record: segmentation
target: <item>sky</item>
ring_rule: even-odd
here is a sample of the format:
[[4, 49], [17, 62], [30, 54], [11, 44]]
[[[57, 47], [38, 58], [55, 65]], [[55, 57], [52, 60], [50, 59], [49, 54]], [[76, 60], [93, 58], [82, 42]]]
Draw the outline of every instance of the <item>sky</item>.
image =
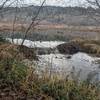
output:
[[[86, 1], [84, 0], [46, 0], [46, 1], [45, 5], [58, 6], [84, 6]], [[40, 5], [43, 0], [25, 0], [24, 3], [27, 4], [34, 5], [32, 4], [36, 5]]]
[[[43, 5], [55, 6], [59, 6], [63, 7], [70, 6], [75, 6], [86, 7], [90, 5], [85, 1], [87, 0], [46, 0], [45, 4]], [[44, 0], [18, 0], [22, 2], [19, 2], [19, 4], [16, 3], [15, 1], [11, 6], [15, 6], [17, 4], [17, 5], [21, 6], [34, 5], [41, 5]], [[8, 5], [11, 3], [10, 1], [14, 1], [15, 0], [11, 0], [7, 3], [9, 4]], [[91, 1], [92, 1], [93, 0], [91, 0]]]

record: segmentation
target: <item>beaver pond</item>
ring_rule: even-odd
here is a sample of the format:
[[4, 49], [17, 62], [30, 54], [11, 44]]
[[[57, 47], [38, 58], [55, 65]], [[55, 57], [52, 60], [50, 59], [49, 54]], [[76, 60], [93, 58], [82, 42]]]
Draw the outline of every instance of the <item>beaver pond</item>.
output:
[[[58, 75], [62, 77], [66, 77], [70, 75], [75, 79], [75, 78], [79, 80], [91, 80], [93, 82], [99, 82], [100, 80], [100, 65], [99, 63], [100, 59], [99, 57], [95, 57], [88, 54], [89, 53], [82, 52], [78, 52], [74, 54], [61, 54], [58, 49], [57, 51], [57, 46], [65, 43], [65, 41], [35, 41], [25, 40], [24, 45], [31, 48], [38, 48], [37, 50], [41, 48], [41, 49], [45, 50], [45, 49], [53, 51], [48, 53], [47, 52], [42, 54], [37, 53], [38, 59], [38, 61], [34, 61], [35, 65], [37, 65], [36, 70], [38, 71], [36, 72], [42, 73], [46, 71], [52, 75]], [[22, 39], [14, 39], [14, 44], [16, 44], [20, 45], [22, 41]], [[13, 41], [10, 39], [6, 39], [9, 40], [11, 42]]]

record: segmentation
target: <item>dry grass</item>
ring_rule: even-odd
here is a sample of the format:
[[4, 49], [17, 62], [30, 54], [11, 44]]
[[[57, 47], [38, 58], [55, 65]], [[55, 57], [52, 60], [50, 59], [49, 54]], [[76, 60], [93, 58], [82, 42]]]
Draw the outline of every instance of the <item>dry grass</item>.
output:
[[100, 41], [98, 40], [89, 40], [77, 38], [78, 39], [71, 40], [70, 42], [62, 44], [58, 46], [57, 45], [58, 50], [62, 53], [64, 53], [67, 54], [65, 53], [72, 54], [79, 52], [84, 52], [92, 55], [99, 56], [100, 58]]
[[23, 46], [15, 45], [8, 43], [4, 43], [0, 45], [0, 59], [13, 59], [14, 58], [20, 61], [20, 60], [27, 59], [33, 60], [34, 58], [34, 60], [37, 59], [36, 55], [34, 51], [34, 49], [31, 49], [27, 47]]
[[[71, 26], [70, 24], [70, 26], [63, 24], [39, 24], [38, 26], [37, 24], [35, 28], [39, 30], [43, 30], [54, 29], [61, 29], [65, 30], [65, 29], [73, 31], [88, 32], [100, 32], [100, 27], [98, 26]], [[13, 21], [12, 23], [10, 22], [11, 23], [7, 22], [1, 22], [0, 25], [0, 31], [12, 31], [13, 29]], [[14, 26], [15, 31], [16, 31], [20, 32], [21, 30], [21, 32], [26, 30], [24, 29], [28, 29], [27, 28], [29, 24], [30, 23], [25, 24], [27, 23], [22, 24], [20, 23], [16, 23]]]
[[[1, 60], [0, 63], [0, 75], [2, 75], [2, 77], [0, 77], [0, 80], [4, 80], [2, 81], [4, 82], [0, 81], [0, 91], [1, 89], [0, 96], [1, 96], [0, 99], [6, 100], [99, 100], [100, 96], [100, 94], [99, 87], [98, 87], [95, 85], [89, 83], [83, 82], [81, 82], [79, 83], [73, 80], [63, 79], [59, 79], [56, 77], [52, 77], [52, 78], [47, 75], [47, 74], [40, 77], [35, 73], [35, 69], [25, 66], [19, 62], [12, 61], [14, 62], [9, 63], [11, 68], [9, 70], [5, 70], [5, 66], [8, 66], [8, 62], [7, 64], [5, 61], [1, 63]], [[5, 85], [3, 84], [6, 84], [4, 88], [1, 88]], [[7, 78], [8, 76], [9, 74], [9, 78]], [[9, 62], [11, 61], [9, 60], [8, 60]], [[14, 84], [11, 84], [12, 83]], [[10, 87], [12, 88], [9, 88]]]

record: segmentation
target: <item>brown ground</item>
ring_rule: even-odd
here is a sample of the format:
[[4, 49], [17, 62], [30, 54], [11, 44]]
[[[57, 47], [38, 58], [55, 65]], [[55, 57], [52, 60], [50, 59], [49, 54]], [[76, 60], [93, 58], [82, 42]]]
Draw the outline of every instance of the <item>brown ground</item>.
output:
[[[89, 32], [100, 32], [100, 26], [70, 26], [63, 24], [39, 24], [41, 25], [37, 25], [36, 24], [35, 29], [42, 30], [46, 29], [44, 30], [53, 29], [66, 29], [72, 31], [76, 31]], [[4, 23], [0, 22], [0, 31], [12, 31], [13, 29], [13, 23], [9, 23], [3, 22]], [[30, 24], [22, 24], [18, 23], [14, 25], [14, 30], [17, 31], [25, 31], [28, 27]]]

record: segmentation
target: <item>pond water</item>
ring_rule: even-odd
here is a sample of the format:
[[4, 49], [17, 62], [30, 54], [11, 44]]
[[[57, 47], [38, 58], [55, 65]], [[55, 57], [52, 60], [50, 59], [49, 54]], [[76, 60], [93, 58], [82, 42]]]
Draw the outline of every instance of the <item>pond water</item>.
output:
[[[81, 80], [86, 80], [90, 74], [93, 78], [96, 78], [99, 82], [100, 78], [100, 77], [97, 76], [100, 75], [100, 71], [99, 64], [96, 64], [96, 61], [100, 59], [98, 58], [89, 56], [89, 55], [85, 53], [79, 52], [79, 53], [72, 55], [70, 55], [71, 57], [72, 58], [68, 59], [69, 55], [55, 54], [45, 55], [40, 55], [39, 58], [39, 66], [42, 66], [43, 69], [42, 70], [46, 69], [45, 68], [51, 71], [52, 73], [56, 74], [60, 74], [64, 76], [70, 75], [73, 72], [74, 75], [72, 76], [77, 77]], [[47, 67], [44, 68], [44, 66], [45, 66]]]
[[[73, 77], [74, 78], [78, 78], [80, 80], [92, 79], [95, 82], [100, 81], [100, 64], [96, 63], [96, 61], [100, 60], [100, 58], [94, 57], [91, 56], [85, 53], [79, 52], [79, 53], [72, 55], [64, 55], [59, 53], [55, 53], [42, 55], [38, 55], [39, 59], [40, 60], [36, 62], [36, 63], [38, 67], [37, 66], [37, 71], [41, 71], [42, 72], [46, 70], [50, 72], [52, 74], [62, 75], [63, 77], [66, 76], [70, 75], [70, 73]], [[66, 42], [62, 41], [42, 41], [44, 42], [38, 41], [34, 41], [34, 42], [29, 40], [25, 40], [24, 45], [28, 47], [35, 48], [33, 47], [49, 48], [54, 48], [58, 45]], [[20, 45], [22, 41], [22, 39], [14, 39], [14, 43]], [[6, 39], [9, 40], [11, 42], [12, 40], [10, 39]]]
[[[35, 41], [25, 40], [23, 44], [24, 45], [31, 48], [53, 48], [57, 46], [58, 45], [59, 45], [66, 42], [62, 41]], [[13, 39], [14, 44], [16, 44], [20, 45], [22, 43], [23, 39]], [[10, 38], [8, 38], [6, 39], [12, 43], [12, 39]]]

